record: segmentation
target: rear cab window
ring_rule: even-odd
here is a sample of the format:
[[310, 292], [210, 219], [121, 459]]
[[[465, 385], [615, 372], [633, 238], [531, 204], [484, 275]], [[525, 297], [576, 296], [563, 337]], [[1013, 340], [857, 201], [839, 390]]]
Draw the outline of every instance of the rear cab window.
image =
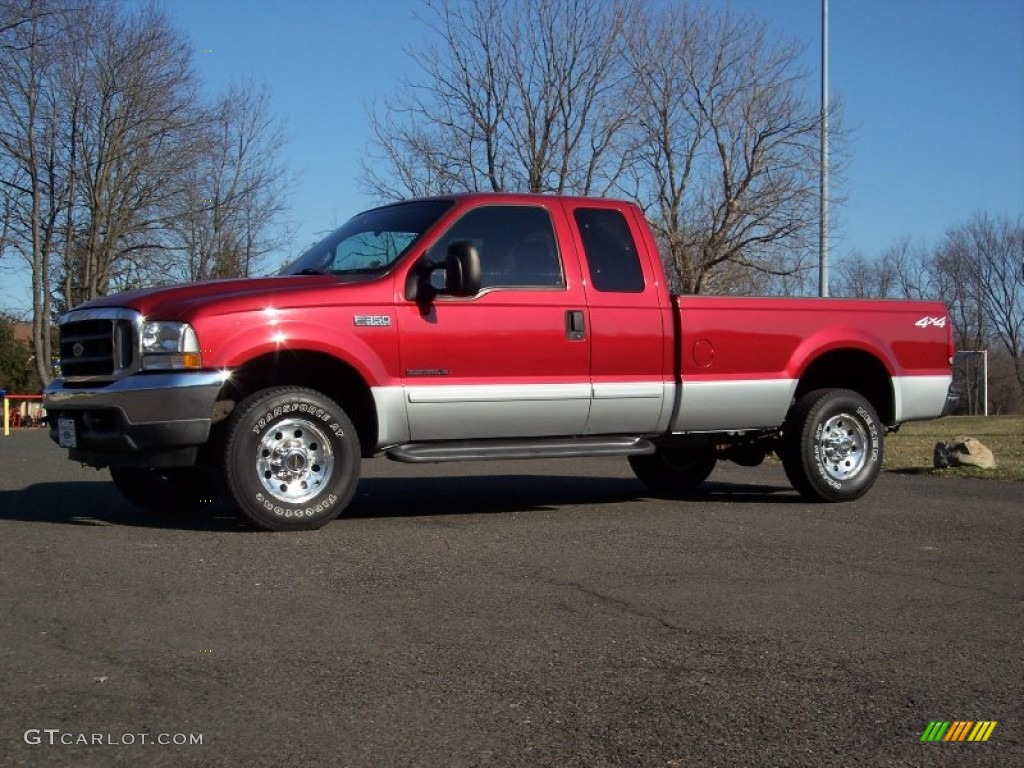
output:
[[574, 210], [574, 217], [583, 247], [592, 287], [601, 292], [632, 293], [642, 293], [646, 287], [638, 251], [625, 216], [618, 210], [607, 208], [589, 208], [581, 207]]

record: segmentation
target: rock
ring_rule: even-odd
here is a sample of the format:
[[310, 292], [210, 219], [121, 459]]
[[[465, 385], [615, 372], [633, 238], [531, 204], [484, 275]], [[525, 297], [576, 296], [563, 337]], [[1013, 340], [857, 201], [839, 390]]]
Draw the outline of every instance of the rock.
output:
[[967, 436], [958, 436], [946, 444], [946, 454], [949, 466], [973, 466], [985, 469], [991, 469], [996, 467], [996, 461], [991, 450], [975, 438]]

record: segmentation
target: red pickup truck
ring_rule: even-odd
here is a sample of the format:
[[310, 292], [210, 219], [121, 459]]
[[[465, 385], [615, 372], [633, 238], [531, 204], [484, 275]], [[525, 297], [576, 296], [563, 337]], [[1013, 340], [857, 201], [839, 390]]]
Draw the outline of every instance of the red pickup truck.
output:
[[795, 489], [812, 500], [841, 501], [858, 498], [872, 486], [881, 470], [884, 433], [906, 421], [938, 417], [951, 403], [952, 330], [944, 304], [926, 302], [671, 296], [653, 236], [638, 206], [618, 201], [566, 197], [470, 194], [406, 201], [360, 213], [276, 276], [167, 287], [113, 295], [78, 307], [60, 318], [61, 376], [44, 391], [52, 437], [75, 461], [109, 469], [120, 492], [142, 508], [168, 510], [203, 505], [218, 496], [259, 528], [282, 530], [318, 528], [347, 508], [359, 480], [361, 459], [381, 455], [403, 462], [624, 455], [639, 478], [659, 494], [684, 495], [707, 478], [719, 459], [753, 466], [775, 451]]

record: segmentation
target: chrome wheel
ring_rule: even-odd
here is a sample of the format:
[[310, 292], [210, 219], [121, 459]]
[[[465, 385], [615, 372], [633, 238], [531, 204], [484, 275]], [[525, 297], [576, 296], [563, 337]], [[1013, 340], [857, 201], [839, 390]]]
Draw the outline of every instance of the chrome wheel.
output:
[[266, 430], [258, 444], [257, 471], [261, 484], [271, 496], [282, 502], [300, 504], [314, 497], [330, 482], [335, 462], [334, 455], [329, 438], [317, 425], [304, 419], [290, 418], [283, 420]]
[[865, 465], [867, 458], [868, 435], [861, 421], [850, 414], [842, 413], [827, 419], [822, 426], [818, 441], [822, 465], [829, 476], [836, 480], [847, 480], [857, 475]]
[[881, 472], [884, 450], [884, 428], [873, 405], [860, 393], [842, 389], [818, 389], [802, 395], [787, 416], [778, 450], [788, 479], [803, 497], [816, 501], [834, 502], [851, 501], [860, 497], [872, 487]]

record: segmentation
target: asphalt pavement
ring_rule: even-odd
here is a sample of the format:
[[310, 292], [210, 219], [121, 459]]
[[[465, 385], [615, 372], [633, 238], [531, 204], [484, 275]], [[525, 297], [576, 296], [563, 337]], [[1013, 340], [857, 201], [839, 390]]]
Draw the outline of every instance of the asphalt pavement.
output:
[[[652, 498], [620, 459], [409, 466], [370, 460], [350, 514], [317, 532], [277, 534], [248, 531], [217, 505], [201, 516], [154, 516], [136, 511], [119, 496], [105, 473], [71, 464], [41, 431], [19, 431], [0, 442], [0, 766], [650, 766], [1024, 766], [1024, 486], [990, 481], [886, 473], [867, 498], [845, 505], [802, 503], [776, 463], [753, 469], [720, 464], [698, 499], [679, 501]], [[996, 721], [986, 742], [920, 741], [932, 721]]]

